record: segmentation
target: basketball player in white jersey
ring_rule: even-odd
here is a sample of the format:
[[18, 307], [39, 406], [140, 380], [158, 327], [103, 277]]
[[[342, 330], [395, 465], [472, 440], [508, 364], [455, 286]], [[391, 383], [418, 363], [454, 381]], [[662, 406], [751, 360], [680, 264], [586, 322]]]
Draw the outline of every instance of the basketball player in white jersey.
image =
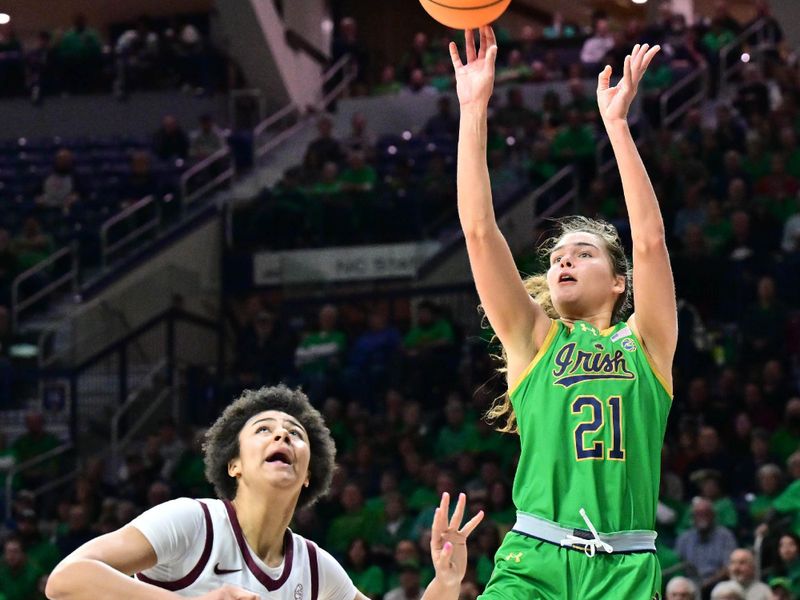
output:
[[[335, 446], [322, 417], [301, 391], [277, 386], [248, 391], [227, 407], [207, 433], [204, 448], [206, 475], [220, 499], [176, 499], [152, 508], [122, 528], [84, 544], [58, 565], [48, 580], [46, 594], [51, 600], [161, 599], [188, 597], [216, 600], [366, 600], [331, 554], [288, 529], [297, 506], [309, 506], [328, 491], [335, 464]], [[432, 525], [431, 554], [436, 574], [423, 596], [424, 600], [457, 600], [467, 561], [466, 539], [484, 516], [481, 511], [461, 528], [466, 500], [462, 493], [448, 523], [449, 497], [443, 496]]]

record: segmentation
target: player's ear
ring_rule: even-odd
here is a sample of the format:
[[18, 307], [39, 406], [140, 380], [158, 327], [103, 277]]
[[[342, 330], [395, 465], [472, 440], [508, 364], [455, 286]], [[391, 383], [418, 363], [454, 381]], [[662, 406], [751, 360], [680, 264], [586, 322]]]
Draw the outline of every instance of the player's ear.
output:
[[625, 276], [621, 275], [615, 275], [615, 283], [613, 287], [613, 291], [619, 294], [623, 294], [625, 291], [627, 280]]
[[310, 484], [310, 481], [308, 477], [307, 477], [303, 485], [304, 485], [305, 488], [308, 488]]
[[241, 463], [241, 459], [238, 457], [228, 462], [228, 474], [230, 477], [237, 478], [241, 477], [242, 471]]

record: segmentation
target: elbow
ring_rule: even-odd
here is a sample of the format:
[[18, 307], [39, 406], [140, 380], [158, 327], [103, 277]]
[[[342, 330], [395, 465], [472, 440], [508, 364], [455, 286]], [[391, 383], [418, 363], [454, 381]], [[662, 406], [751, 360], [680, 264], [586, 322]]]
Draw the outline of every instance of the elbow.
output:
[[62, 600], [69, 597], [69, 593], [68, 586], [70, 579], [69, 571], [70, 567], [69, 563], [62, 561], [52, 572], [48, 577], [45, 589], [45, 596], [50, 600]]
[[470, 244], [481, 244], [494, 235], [495, 235], [498, 230], [497, 224], [494, 221], [490, 222], [475, 223], [462, 226], [465, 239]]
[[644, 235], [634, 236], [632, 241], [634, 250], [638, 253], [648, 254], [666, 250], [666, 236], [662, 227], [660, 230]]

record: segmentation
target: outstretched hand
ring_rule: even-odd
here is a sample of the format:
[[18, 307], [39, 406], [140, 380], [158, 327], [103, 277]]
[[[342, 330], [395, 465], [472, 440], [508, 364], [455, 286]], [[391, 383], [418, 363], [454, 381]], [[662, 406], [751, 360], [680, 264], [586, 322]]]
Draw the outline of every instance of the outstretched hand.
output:
[[450, 42], [449, 47], [455, 73], [457, 93], [461, 107], [470, 105], [487, 106], [493, 89], [497, 51], [496, 39], [493, 30], [490, 26], [482, 26], [480, 30], [480, 46], [476, 53], [473, 30], [469, 29], [465, 30], [466, 64], [462, 63], [456, 42]]
[[480, 511], [462, 527], [460, 525], [465, 513], [466, 495], [461, 493], [452, 517], [448, 523], [449, 505], [449, 494], [444, 493], [434, 516], [431, 533], [431, 555], [437, 578], [445, 585], [459, 585], [464, 577], [467, 565], [467, 548], [466, 541], [469, 535], [483, 519], [484, 513]]
[[625, 57], [622, 77], [615, 87], [610, 87], [610, 80], [612, 73], [612, 67], [607, 65], [598, 77], [597, 97], [598, 105], [603, 121], [607, 123], [627, 118], [628, 111], [638, 89], [639, 84], [651, 61], [661, 48], [657, 45], [650, 48], [648, 44], [640, 45], [636, 43], [630, 55]]

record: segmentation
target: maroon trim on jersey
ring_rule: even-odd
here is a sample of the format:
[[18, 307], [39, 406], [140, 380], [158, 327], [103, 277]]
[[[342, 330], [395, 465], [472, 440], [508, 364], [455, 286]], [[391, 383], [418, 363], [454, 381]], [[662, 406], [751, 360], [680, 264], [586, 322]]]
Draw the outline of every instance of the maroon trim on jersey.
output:
[[319, 577], [317, 555], [315, 545], [308, 540], [305, 540], [309, 557], [311, 582], [311, 600], [317, 600], [319, 588]]
[[292, 535], [288, 529], [284, 533], [284, 568], [281, 576], [277, 579], [272, 579], [268, 574], [263, 571], [253, 558], [245, 540], [235, 509], [230, 501], [224, 499], [224, 504], [227, 511], [232, 528], [244, 560], [248, 568], [256, 578], [267, 590], [271, 592], [280, 588], [287, 580], [292, 568], [293, 556], [293, 544]]
[[141, 581], [170, 591], [174, 591], [186, 588], [196, 581], [204, 569], [210, 557], [213, 544], [213, 525], [209, 509], [206, 504], [197, 500], [204, 512], [206, 530], [206, 534], [204, 547], [198, 562], [192, 570], [185, 576], [175, 581], [169, 582], [160, 581], [152, 579], [140, 573], [136, 574], [137, 579]]

